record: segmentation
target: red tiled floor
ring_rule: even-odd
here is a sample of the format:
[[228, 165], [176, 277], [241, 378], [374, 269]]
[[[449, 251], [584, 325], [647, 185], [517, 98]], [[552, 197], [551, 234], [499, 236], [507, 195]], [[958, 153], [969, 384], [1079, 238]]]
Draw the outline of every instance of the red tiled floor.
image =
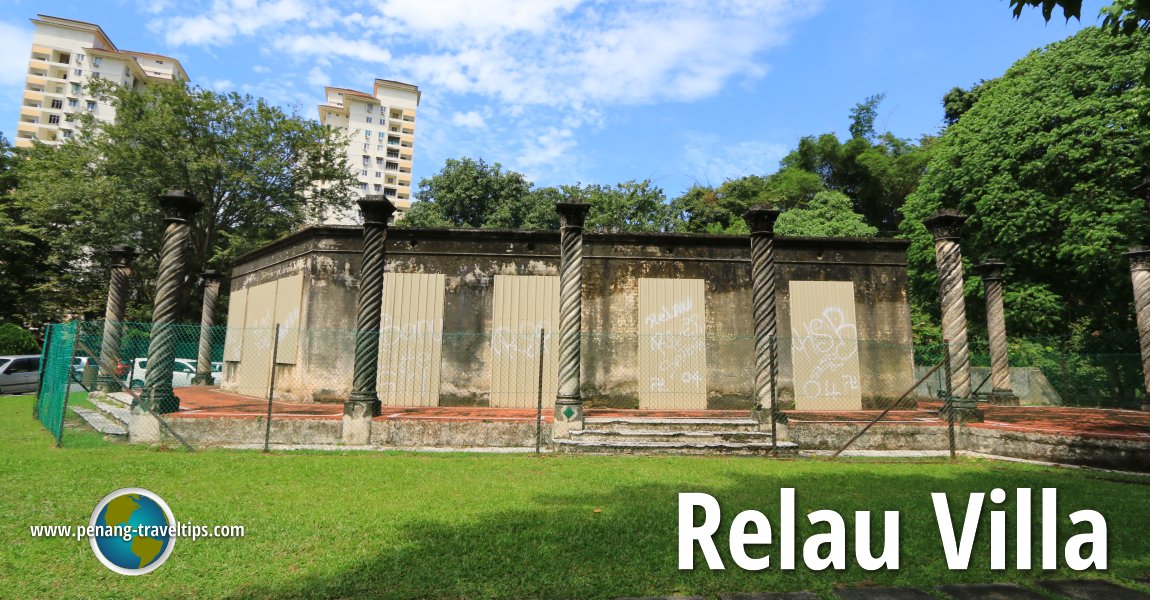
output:
[[[1061, 407], [1005, 407], [980, 404], [985, 413], [984, 423], [970, 423], [965, 426], [1027, 432], [1089, 437], [1150, 441], [1150, 413], [1128, 410]], [[258, 417], [267, 414], [267, 400], [222, 391], [215, 387], [189, 387], [176, 389], [181, 401], [180, 418]], [[449, 421], [534, 421], [536, 410], [480, 407], [385, 407], [377, 420], [402, 419]], [[588, 408], [587, 415], [595, 417], [727, 418], [747, 418], [748, 411], [659, 411]], [[341, 419], [343, 403], [324, 403], [302, 404], [275, 401], [272, 406], [273, 418]], [[946, 422], [936, 417], [940, 402], [920, 402], [917, 410], [901, 410], [888, 412], [880, 423], [920, 426], [945, 426]], [[852, 423], [869, 422], [881, 411], [787, 411], [791, 422], [835, 422]], [[543, 420], [552, 421], [551, 409], [544, 408]]]

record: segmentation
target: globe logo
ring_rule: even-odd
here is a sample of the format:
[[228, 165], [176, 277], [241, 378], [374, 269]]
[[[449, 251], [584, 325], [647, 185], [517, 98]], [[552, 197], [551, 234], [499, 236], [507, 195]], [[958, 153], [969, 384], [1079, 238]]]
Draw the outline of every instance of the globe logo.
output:
[[97, 505], [92, 514], [89, 529], [95, 533], [89, 537], [93, 551], [100, 562], [113, 571], [125, 575], [142, 575], [157, 569], [167, 560], [174, 547], [176, 521], [170, 508], [157, 494], [141, 488], [123, 488], [108, 494]]

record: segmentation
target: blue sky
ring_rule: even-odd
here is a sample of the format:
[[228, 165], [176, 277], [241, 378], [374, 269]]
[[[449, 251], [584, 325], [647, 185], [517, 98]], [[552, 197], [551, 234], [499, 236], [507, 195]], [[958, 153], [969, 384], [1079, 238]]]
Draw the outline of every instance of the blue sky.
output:
[[[850, 107], [873, 93], [886, 93], [876, 127], [910, 139], [939, 130], [942, 114], [940, 99], [947, 90], [997, 76], [1028, 51], [1072, 35], [1083, 26], [1057, 17], [1048, 25], [1034, 9], [1013, 21], [1008, 0], [637, 0], [630, 2], [583, 0], [216, 0], [200, 2], [157, 0], [52, 1], [6, 0], [0, 11], [0, 128], [10, 140], [15, 129], [32, 29], [30, 20], [37, 12], [98, 23], [120, 48], [177, 56], [197, 85], [258, 95], [314, 118], [326, 84], [370, 91], [374, 77], [407, 81], [422, 88], [414, 158], [415, 181], [438, 172], [447, 158], [471, 155], [524, 173], [537, 184], [604, 183], [650, 178], [673, 198], [695, 182], [716, 185], [733, 176], [770, 173], [801, 136], [833, 131], [845, 138]], [[1086, 0], [1085, 25], [1093, 24], [1101, 1]]]

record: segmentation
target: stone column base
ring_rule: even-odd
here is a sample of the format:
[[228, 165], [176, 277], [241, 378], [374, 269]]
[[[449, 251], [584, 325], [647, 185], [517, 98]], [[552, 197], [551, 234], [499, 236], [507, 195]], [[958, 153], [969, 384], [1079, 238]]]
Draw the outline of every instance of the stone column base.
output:
[[789, 426], [787, 423], [776, 421], [774, 428], [774, 442], [785, 442], [789, 441]]
[[162, 428], [157, 415], [145, 410], [136, 404], [130, 410], [130, 418], [127, 429], [128, 429], [130, 443], [140, 443], [153, 444], [162, 442]]
[[584, 414], [582, 402], [576, 398], [574, 402], [566, 398], [559, 398], [554, 407], [554, 422], [552, 428], [552, 435], [553, 439], [570, 437], [570, 432], [584, 429]]
[[146, 402], [150, 409], [158, 413], [163, 414], [178, 412], [180, 408], [180, 399], [175, 395], [171, 386], [156, 386], [152, 388], [143, 390], [140, 400]]
[[988, 400], [990, 404], [998, 406], [1020, 406], [1020, 398], [1014, 394], [1009, 390], [993, 390], [989, 396]]
[[950, 413], [953, 413], [955, 423], [980, 422], [984, 421], [984, 412], [978, 408], [971, 399], [957, 400], [951, 404], [949, 409], [940, 410], [939, 417], [949, 421], [950, 417]]
[[192, 381], [192, 385], [214, 385], [215, 383], [214, 378], [210, 372], [206, 374], [198, 374], [193, 377]]
[[1150, 412], [1150, 402], [1144, 402], [1141, 406], [1141, 411], [1148, 412]]
[[380, 414], [381, 403], [377, 400], [349, 400], [344, 403], [344, 408], [342, 428], [342, 443], [346, 445], [366, 445], [370, 443], [372, 424], [372, 418]]
[[124, 389], [123, 383], [115, 377], [102, 376], [98, 376], [96, 383], [95, 389], [100, 392], [109, 393], [113, 393], [121, 391]]

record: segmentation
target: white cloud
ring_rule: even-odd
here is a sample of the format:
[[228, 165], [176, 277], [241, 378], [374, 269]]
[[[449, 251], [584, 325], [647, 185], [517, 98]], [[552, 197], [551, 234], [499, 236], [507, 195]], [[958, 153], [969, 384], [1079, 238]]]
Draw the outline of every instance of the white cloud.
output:
[[0, 22], [0, 55], [7, 58], [0, 62], [0, 86], [18, 86], [22, 87], [26, 79], [28, 63], [26, 59], [32, 43], [32, 29]]
[[234, 89], [235, 87], [234, 83], [228, 79], [220, 79], [210, 83], [210, 87], [214, 90], [218, 92], [225, 92]]
[[551, 165], [560, 162], [565, 157], [577, 146], [573, 130], [553, 127], [533, 136], [533, 138], [528, 140], [523, 151], [516, 159], [516, 165], [526, 170], [533, 170], [543, 166]]
[[452, 115], [451, 122], [454, 125], [466, 128], [473, 129], [481, 128], [485, 127], [485, 118], [476, 111], [469, 111], [464, 113], [456, 112]]
[[727, 179], [751, 175], [762, 175], [776, 172], [778, 163], [789, 151], [788, 147], [782, 144], [757, 141], [727, 142], [715, 135], [695, 132], [688, 135], [691, 141], [683, 147], [683, 159], [682, 174], [700, 184], [717, 186]]
[[[574, 168], [570, 159], [583, 128], [605, 128], [617, 107], [695, 101], [716, 96], [732, 86], [761, 79], [769, 71], [768, 52], [785, 42], [792, 24], [814, 13], [822, 0], [645, 0], [624, 3], [592, 0], [362, 0], [338, 5], [334, 0], [213, 0], [208, 8], [172, 3], [172, 13], [151, 22], [173, 45], [226, 46], [245, 36], [260, 44], [260, 60], [271, 67], [255, 67], [255, 72], [298, 73], [299, 84], [308, 83], [313, 102], [321, 100], [320, 88], [332, 80], [353, 87], [367, 87], [374, 76], [412, 82], [423, 90], [425, 107], [421, 107], [421, 148], [429, 141], [452, 157], [467, 151], [503, 157], [505, 163], [542, 173]], [[732, 146], [714, 145], [710, 154], [686, 157], [699, 177], [724, 178], [744, 172], [773, 171], [777, 147], [746, 142]], [[427, 102], [438, 103], [441, 118], [427, 121]], [[297, 66], [290, 70], [275, 62], [287, 60]]]
[[314, 67], [308, 72], [307, 83], [312, 86], [317, 88], [329, 86], [331, 85], [331, 80], [327, 73], [318, 67]]
[[365, 40], [349, 40], [337, 34], [330, 33], [322, 35], [307, 34], [280, 38], [274, 44], [275, 48], [297, 57], [304, 57], [313, 55], [329, 59], [335, 57], [345, 57], [371, 63], [388, 63], [391, 59], [391, 53], [386, 49]]
[[177, 46], [184, 45], [201, 45], [212, 46], [229, 44], [236, 35], [251, 35], [264, 29], [309, 18], [309, 4], [301, 0], [275, 0], [262, 2], [258, 0], [214, 0], [204, 14], [197, 16], [178, 16], [159, 20], [153, 23], [153, 29], [164, 30], [167, 43]]
[[253, 71], [257, 73], [264, 74], [268, 73], [272, 70], [268, 67], [263, 65], [256, 65], [252, 67]]

